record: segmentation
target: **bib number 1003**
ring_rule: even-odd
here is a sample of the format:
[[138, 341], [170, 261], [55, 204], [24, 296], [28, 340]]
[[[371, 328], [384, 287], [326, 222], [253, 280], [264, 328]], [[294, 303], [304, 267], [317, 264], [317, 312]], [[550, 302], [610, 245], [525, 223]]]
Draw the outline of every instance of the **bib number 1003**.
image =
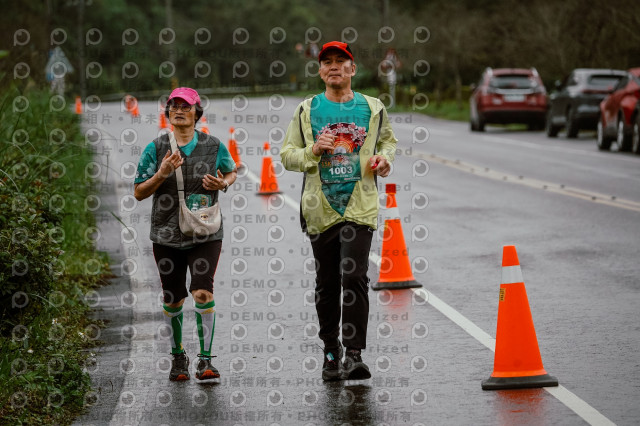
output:
[[334, 176], [342, 176], [348, 174], [352, 174], [353, 172], [353, 167], [351, 166], [337, 166], [329, 168], [329, 170], [330, 174]]

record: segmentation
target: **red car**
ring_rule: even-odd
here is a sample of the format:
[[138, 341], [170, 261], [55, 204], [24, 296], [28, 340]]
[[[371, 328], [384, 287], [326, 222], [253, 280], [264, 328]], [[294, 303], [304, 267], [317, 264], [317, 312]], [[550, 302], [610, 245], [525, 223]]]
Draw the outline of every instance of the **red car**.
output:
[[547, 93], [536, 68], [526, 69], [501, 68], [495, 69], [487, 68], [484, 72], [479, 83], [475, 88], [470, 99], [470, 126], [472, 131], [484, 131], [485, 124], [490, 123], [500, 124], [519, 123], [527, 124], [530, 130], [537, 129], [544, 129], [547, 107]]
[[638, 102], [640, 99], [640, 68], [634, 68], [629, 70], [627, 75], [620, 80], [612, 93], [605, 98], [600, 104], [600, 118], [597, 125], [597, 144], [599, 149], [604, 150], [608, 150], [612, 142], [616, 141], [619, 151], [628, 151], [632, 149], [640, 155], [640, 143], [638, 143], [638, 137], [633, 135], [634, 125], [637, 126], [638, 110]]

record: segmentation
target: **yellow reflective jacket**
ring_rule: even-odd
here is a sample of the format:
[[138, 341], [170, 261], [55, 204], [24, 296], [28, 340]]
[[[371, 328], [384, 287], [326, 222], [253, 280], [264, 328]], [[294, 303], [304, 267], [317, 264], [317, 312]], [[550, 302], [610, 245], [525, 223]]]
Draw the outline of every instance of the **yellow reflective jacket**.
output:
[[310, 234], [317, 234], [340, 222], [348, 221], [377, 228], [379, 205], [376, 177], [369, 165], [368, 160], [375, 154], [382, 155], [390, 164], [394, 160], [397, 141], [390, 125], [385, 107], [379, 99], [364, 95], [371, 111], [368, 134], [360, 150], [361, 180], [357, 181], [343, 217], [331, 207], [322, 190], [318, 164], [321, 157], [313, 154], [312, 149], [314, 142], [310, 117], [311, 97], [299, 104], [289, 125], [280, 154], [283, 165], [287, 170], [304, 172], [303, 189], [300, 203], [301, 213], [301, 222], [303, 229]]

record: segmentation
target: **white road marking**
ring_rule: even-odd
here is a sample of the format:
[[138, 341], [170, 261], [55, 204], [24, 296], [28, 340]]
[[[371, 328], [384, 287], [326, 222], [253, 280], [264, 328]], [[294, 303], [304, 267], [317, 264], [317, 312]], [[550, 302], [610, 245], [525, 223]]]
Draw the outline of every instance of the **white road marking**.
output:
[[434, 161], [438, 163], [458, 170], [494, 180], [505, 181], [551, 192], [558, 194], [577, 198], [596, 203], [640, 212], [640, 202], [600, 193], [581, 189], [546, 181], [518, 176], [458, 160], [454, 160], [431, 153], [421, 152], [415, 152], [412, 156], [429, 161]]
[[454, 134], [454, 132], [449, 130], [439, 129], [435, 128], [437, 129], [428, 128], [430, 134], [442, 136], [453, 136]]
[[600, 413], [594, 408], [578, 397], [562, 385], [557, 386], [559, 387], [545, 387], [544, 389], [555, 397], [565, 405], [576, 413], [588, 423], [592, 425], [605, 426], [616, 424]]
[[[547, 145], [530, 142], [514, 139], [495, 136], [481, 136], [481, 139], [487, 142], [498, 143], [508, 145], [513, 145], [543, 151], [551, 151], [582, 155], [601, 158], [602, 153], [571, 148], [560, 146]], [[632, 161], [637, 163], [637, 159], [627, 156], [620, 155], [620, 156], [611, 157], [617, 160], [628, 161]]]

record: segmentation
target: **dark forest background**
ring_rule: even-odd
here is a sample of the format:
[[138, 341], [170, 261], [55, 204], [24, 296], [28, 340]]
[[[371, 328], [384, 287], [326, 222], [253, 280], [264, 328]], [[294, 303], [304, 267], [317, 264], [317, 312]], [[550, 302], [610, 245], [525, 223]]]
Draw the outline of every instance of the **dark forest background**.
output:
[[[351, 42], [359, 68], [355, 87], [380, 87], [384, 83], [378, 67], [388, 48], [395, 48], [402, 64], [398, 71], [399, 86], [440, 98], [460, 98], [463, 88], [476, 81], [485, 67], [536, 67], [548, 89], [575, 67], [607, 67], [625, 69], [640, 65], [640, 17], [635, 0], [584, 0], [541, 0], [526, 2], [515, 0], [366, 0], [353, 2], [332, 0], [244, 0], [240, 1], [202, 0], [177, 1], [173, 0], [47, 0], [5, 3], [1, 17], [2, 36], [0, 70], [3, 85], [14, 83], [23, 88], [48, 85], [44, 71], [50, 50], [59, 43], [75, 70], [66, 77], [67, 96], [108, 95], [126, 92], [141, 95], [153, 91], [166, 91], [176, 84], [212, 89], [212, 93], [273, 90], [311, 90], [319, 87], [314, 58], [310, 56], [310, 41], [324, 42], [337, 39]], [[14, 78], [15, 66], [21, 63], [29, 66], [28, 78]], [[175, 64], [175, 75], [169, 65], [160, 66], [167, 61]], [[171, 44], [160, 43], [160, 38], [169, 41], [175, 36]]]

